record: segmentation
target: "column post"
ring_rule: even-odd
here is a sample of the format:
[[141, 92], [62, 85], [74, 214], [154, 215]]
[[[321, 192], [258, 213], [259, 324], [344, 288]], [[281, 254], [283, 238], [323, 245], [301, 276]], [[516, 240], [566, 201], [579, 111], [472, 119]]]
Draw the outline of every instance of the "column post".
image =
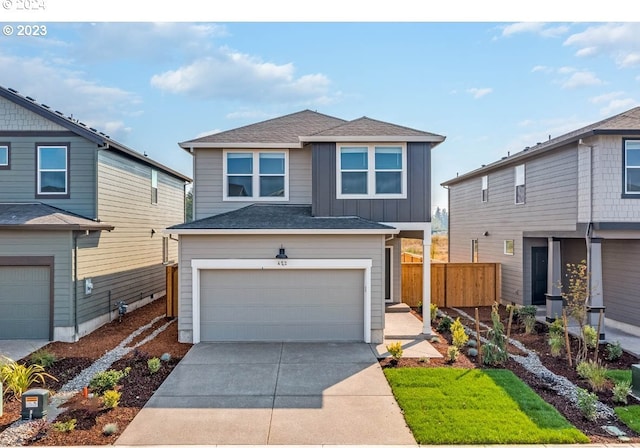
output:
[[430, 258], [431, 250], [431, 222], [425, 223], [425, 227], [423, 233], [423, 270], [422, 274], [423, 280], [422, 303], [423, 323], [423, 335], [431, 335], [432, 333], [430, 315], [431, 293], [431, 262]]
[[561, 242], [558, 238], [549, 237], [548, 240], [547, 287], [546, 300], [546, 322], [553, 322], [556, 318], [560, 318], [562, 314], [563, 303], [561, 285], [562, 266], [561, 259]]
[[[591, 238], [590, 243], [590, 256], [588, 262], [588, 268], [590, 284], [590, 290], [588, 310], [588, 321], [589, 325], [596, 329], [598, 328], [600, 312], [602, 309], [603, 315], [605, 309], [603, 297], [602, 253], [602, 238]], [[599, 340], [604, 340], [605, 336], [604, 321], [604, 316], [599, 336]]]

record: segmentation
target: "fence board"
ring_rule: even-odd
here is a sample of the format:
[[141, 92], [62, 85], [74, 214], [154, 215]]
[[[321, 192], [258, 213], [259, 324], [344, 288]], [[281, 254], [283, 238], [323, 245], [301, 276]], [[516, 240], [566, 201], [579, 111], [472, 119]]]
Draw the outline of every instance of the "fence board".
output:
[[166, 265], [166, 317], [177, 317], [178, 313], [178, 264]]

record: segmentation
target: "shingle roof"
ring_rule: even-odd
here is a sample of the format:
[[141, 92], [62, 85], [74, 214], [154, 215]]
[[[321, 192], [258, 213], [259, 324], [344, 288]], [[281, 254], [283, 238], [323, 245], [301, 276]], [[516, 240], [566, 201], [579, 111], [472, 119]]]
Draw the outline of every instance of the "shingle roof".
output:
[[170, 227], [166, 230], [205, 230], [209, 229], [228, 230], [351, 230], [374, 230], [391, 233], [395, 233], [395, 228], [358, 217], [313, 217], [311, 211], [311, 205], [287, 205], [253, 204], [246, 207], [233, 211]]
[[640, 107], [636, 107], [616, 115], [588, 125], [544, 142], [539, 143], [532, 147], [528, 147], [520, 151], [502, 159], [444, 182], [441, 185], [445, 186], [454, 184], [459, 182], [485, 173], [499, 167], [515, 163], [520, 160], [532, 157], [542, 153], [593, 135], [604, 134], [629, 134], [640, 135]]
[[405, 136], [428, 137], [443, 137], [439, 135], [402, 126], [365, 117], [364, 117], [344, 123], [335, 127], [318, 132], [314, 134], [300, 134], [308, 137], [315, 136]]
[[41, 203], [0, 203], [0, 229], [41, 230], [113, 230], [114, 227], [105, 223], [98, 222], [82, 216], [48, 205]]

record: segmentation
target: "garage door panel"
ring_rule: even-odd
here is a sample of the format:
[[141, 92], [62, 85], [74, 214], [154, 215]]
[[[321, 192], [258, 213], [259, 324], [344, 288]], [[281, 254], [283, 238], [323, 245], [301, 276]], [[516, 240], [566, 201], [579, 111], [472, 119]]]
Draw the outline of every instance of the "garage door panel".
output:
[[0, 266], [0, 339], [49, 339], [50, 321], [50, 268], [46, 266]]
[[364, 332], [364, 299], [363, 272], [359, 270], [290, 270], [286, 271], [266, 270], [247, 270], [235, 271], [212, 270], [201, 272], [201, 341], [243, 340], [282, 341], [290, 340], [303, 341], [326, 340], [362, 340]]

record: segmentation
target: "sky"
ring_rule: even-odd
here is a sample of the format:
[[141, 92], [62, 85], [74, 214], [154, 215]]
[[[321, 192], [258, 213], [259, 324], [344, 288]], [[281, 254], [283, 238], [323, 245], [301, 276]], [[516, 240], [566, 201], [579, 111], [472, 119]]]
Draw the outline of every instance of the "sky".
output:
[[[53, 19], [24, 22], [24, 15], [14, 20], [18, 2], [24, 7], [28, 0], [4, 0], [0, 9], [0, 68], [0, 86], [10, 87], [107, 134], [118, 141], [191, 177], [192, 157], [178, 146], [178, 142], [307, 109], [349, 120], [365, 116], [446, 136], [446, 140], [432, 151], [432, 205], [447, 209], [447, 193], [440, 183], [542, 141], [640, 105], [640, 22], [547, 21], [492, 21], [490, 13], [480, 21], [445, 20], [431, 21], [405, 11], [402, 21], [353, 21], [349, 15], [323, 22], [299, 21], [255, 21], [249, 12], [246, 21], [224, 20], [225, 14], [198, 12], [173, 22], [146, 22], [144, 12], [131, 18], [123, 8], [121, 20], [102, 21]], [[32, 0], [44, 3], [50, 11], [53, 0]], [[45, 36], [33, 36], [36, 25]]]

